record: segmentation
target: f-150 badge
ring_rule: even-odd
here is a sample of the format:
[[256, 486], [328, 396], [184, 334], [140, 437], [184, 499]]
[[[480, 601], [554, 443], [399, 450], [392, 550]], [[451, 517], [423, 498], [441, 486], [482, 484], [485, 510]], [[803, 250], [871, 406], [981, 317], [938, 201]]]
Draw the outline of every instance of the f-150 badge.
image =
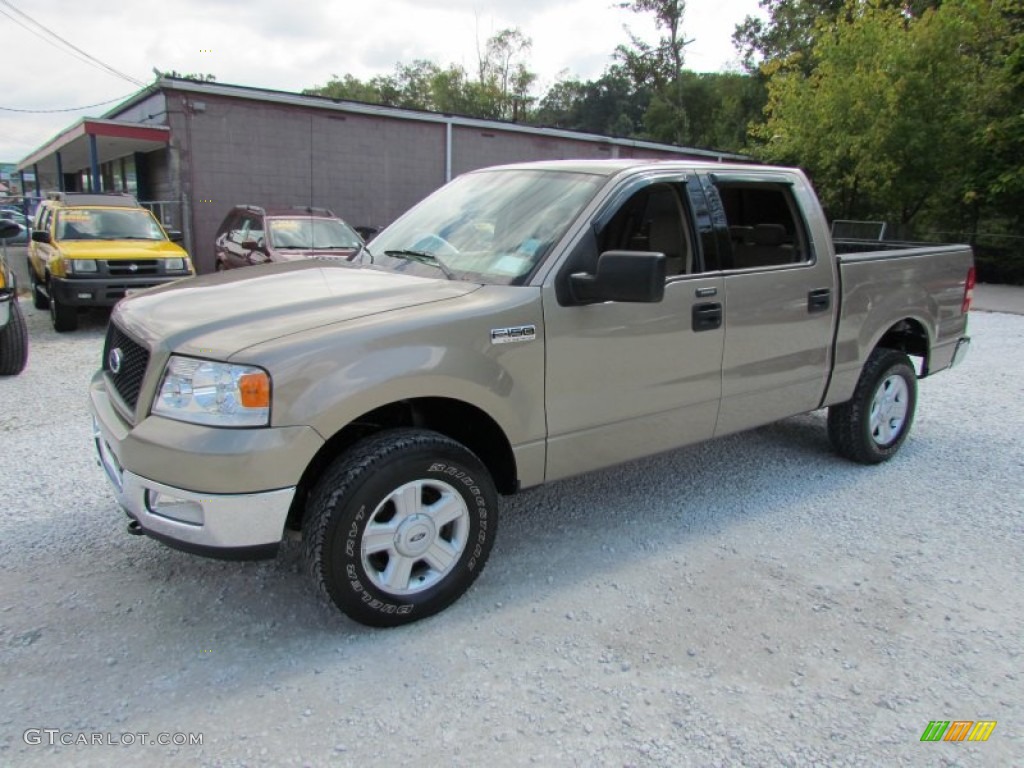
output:
[[491, 329], [491, 340], [492, 344], [500, 344], [533, 341], [536, 337], [536, 329], [534, 325], [526, 325], [521, 326]]

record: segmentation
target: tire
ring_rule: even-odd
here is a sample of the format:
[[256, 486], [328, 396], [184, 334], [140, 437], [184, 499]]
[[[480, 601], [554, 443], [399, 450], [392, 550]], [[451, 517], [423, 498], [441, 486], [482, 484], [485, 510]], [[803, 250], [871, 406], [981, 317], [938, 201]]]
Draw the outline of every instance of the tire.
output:
[[888, 460], [900, 449], [911, 429], [917, 401], [917, 375], [907, 355], [899, 351], [879, 348], [873, 351], [866, 361], [852, 398], [848, 402], [830, 407], [828, 417], [828, 432], [830, 441], [835, 451], [846, 458], [862, 464], [875, 464]]
[[54, 330], [59, 333], [76, 331], [78, 325], [77, 308], [59, 302], [51, 282], [50, 287], [49, 309]]
[[18, 375], [25, 368], [28, 357], [28, 337], [27, 326], [20, 307], [16, 299], [12, 299], [11, 304], [9, 321], [0, 331], [0, 376]]
[[49, 298], [42, 292], [42, 288], [36, 276], [31, 260], [27, 260], [28, 273], [30, 278], [30, 283], [32, 291], [33, 305], [37, 310], [47, 310], [49, 307]]
[[459, 598], [476, 579], [489, 556], [497, 531], [497, 496], [490, 474], [476, 456], [462, 445], [438, 433], [419, 429], [399, 429], [382, 432], [362, 440], [331, 464], [309, 496], [303, 530], [303, 548], [308, 570], [317, 593], [358, 623], [378, 627], [392, 627], [410, 623], [438, 613]]

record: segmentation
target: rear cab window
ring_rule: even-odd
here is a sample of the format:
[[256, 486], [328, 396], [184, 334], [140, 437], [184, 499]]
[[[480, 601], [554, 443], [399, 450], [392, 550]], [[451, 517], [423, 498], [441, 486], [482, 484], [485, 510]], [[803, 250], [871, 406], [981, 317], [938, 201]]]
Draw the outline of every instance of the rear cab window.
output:
[[731, 269], [771, 268], [811, 263], [813, 259], [808, 237], [789, 185], [779, 183], [725, 179], [714, 179], [713, 184], [721, 201], [728, 229], [728, 240], [731, 247]]

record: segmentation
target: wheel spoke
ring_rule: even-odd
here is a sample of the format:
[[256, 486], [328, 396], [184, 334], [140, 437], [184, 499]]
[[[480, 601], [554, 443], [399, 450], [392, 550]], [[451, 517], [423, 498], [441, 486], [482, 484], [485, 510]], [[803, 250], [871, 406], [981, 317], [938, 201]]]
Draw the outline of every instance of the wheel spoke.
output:
[[441, 539], [436, 539], [429, 549], [424, 553], [424, 558], [430, 566], [440, 573], [445, 573], [452, 565], [457, 557], [458, 553], [451, 545]]
[[415, 559], [394, 554], [389, 559], [388, 565], [384, 571], [380, 576], [380, 580], [384, 585], [393, 590], [408, 590], [412, 569], [415, 563]]
[[393, 552], [394, 546], [395, 528], [390, 525], [369, 525], [363, 534], [361, 545], [362, 551], [364, 555], [369, 555], [381, 552]]
[[438, 529], [458, 519], [466, 514], [465, 506], [461, 498], [456, 493], [450, 492], [445, 492], [440, 499], [424, 511], [431, 516]]
[[407, 484], [400, 489], [390, 497], [396, 508], [396, 514], [392, 522], [399, 523], [404, 519], [421, 511], [422, 507], [422, 483], [417, 482]]

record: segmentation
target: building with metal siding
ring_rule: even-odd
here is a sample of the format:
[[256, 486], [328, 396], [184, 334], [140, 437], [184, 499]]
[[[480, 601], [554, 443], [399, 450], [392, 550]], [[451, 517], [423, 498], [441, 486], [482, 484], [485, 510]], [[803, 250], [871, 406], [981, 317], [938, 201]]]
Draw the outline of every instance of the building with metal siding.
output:
[[213, 269], [213, 242], [216, 228], [231, 207], [243, 203], [277, 206], [309, 205], [329, 208], [353, 225], [384, 226], [453, 176], [481, 167], [529, 160], [626, 157], [740, 160], [733, 154], [547, 128], [357, 103], [242, 86], [162, 78], [97, 119], [83, 119], [20, 161], [18, 171], [34, 173], [36, 194], [55, 189], [86, 191], [130, 191], [156, 210], [167, 226], [184, 231], [186, 244], [201, 273]]

